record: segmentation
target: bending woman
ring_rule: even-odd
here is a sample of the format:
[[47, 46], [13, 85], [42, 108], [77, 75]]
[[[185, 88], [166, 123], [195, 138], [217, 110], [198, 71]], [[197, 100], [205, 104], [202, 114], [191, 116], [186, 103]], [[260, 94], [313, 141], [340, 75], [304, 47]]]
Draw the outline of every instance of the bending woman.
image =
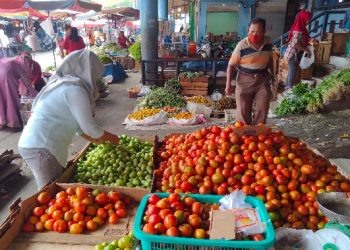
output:
[[306, 27], [309, 23], [312, 15], [309, 11], [301, 10], [298, 14], [295, 20], [289, 33], [288, 40], [288, 46], [284, 55], [284, 58], [288, 63], [287, 90], [293, 87], [295, 76], [297, 72], [299, 62], [301, 58], [303, 52], [308, 52], [307, 47], [309, 40], [309, 33]]
[[55, 75], [52, 76], [48, 84], [44, 87], [35, 100], [33, 104], [33, 113], [28, 122], [20, 138], [18, 145], [20, 154], [27, 163], [34, 174], [38, 189], [40, 189], [49, 182], [58, 178], [63, 171], [67, 161], [68, 152], [68, 148], [75, 134], [77, 133], [84, 138], [94, 143], [101, 143], [109, 141], [115, 144], [119, 142], [118, 136], [103, 130], [96, 122], [93, 117], [95, 101], [98, 97], [98, 88], [95, 81], [102, 76], [104, 70], [104, 66], [93, 52], [85, 50], [81, 50], [72, 53], [65, 58]]

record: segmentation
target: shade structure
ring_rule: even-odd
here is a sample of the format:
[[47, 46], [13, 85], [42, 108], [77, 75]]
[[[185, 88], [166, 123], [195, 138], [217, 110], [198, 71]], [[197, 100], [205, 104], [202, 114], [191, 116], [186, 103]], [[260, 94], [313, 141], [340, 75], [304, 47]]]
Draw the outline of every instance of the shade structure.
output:
[[137, 9], [136, 9], [129, 7], [126, 7], [122, 8], [112, 8], [104, 9], [100, 12], [103, 14], [106, 14], [111, 15], [111, 14], [123, 16], [127, 17], [131, 17], [135, 19], [138, 19], [140, 16], [140, 11]]
[[29, 0], [29, 6], [33, 8], [39, 10], [44, 10], [51, 11], [59, 9], [69, 9], [75, 11], [82, 12], [86, 12], [90, 10], [99, 11], [100, 11], [102, 7], [103, 6], [91, 0]]
[[102, 27], [106, 25], [107, 23], [107, 21], [102, 19], [100, 20], [94, 21], [84, 20], [86, 21], [80, 20], [76, 20], [72, 21], [71, 25], [72, 27], [81, 28], [87, 28], [98, 27]]
[[13, 12], [7, 10], [14, 10], [19, 9], [23, 7], [25, 3], [25, 0], [0, 0], [0, 13], [2, 9], [4, 13], [5, 12]]
[[81, 12], [75, 11], [68, 9], [56, 9], [58, 10], [51, 11], [49, 14], [50, 17], [52, 18], [61, 19], [78, 15], [79, 14], [81, 14]]
[[0, 16], [12, 19], [19, 19], [26, 18], [30, 16], [32, 17], [36, 17], [40, 19], [44, 19], [48, 16], [32, 8], [28, 8], [22, 7], [21, 8], [15, 9], [0, 9]]

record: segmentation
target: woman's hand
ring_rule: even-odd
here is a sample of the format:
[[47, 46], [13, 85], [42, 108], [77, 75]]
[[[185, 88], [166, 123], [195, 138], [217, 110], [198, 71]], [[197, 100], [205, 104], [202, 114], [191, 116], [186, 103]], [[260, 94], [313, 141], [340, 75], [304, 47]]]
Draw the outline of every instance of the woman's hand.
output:
[[227, 96], [231, 95], [232, 93], [232, 88], [230, 84], [226, 84], [225, 93]]

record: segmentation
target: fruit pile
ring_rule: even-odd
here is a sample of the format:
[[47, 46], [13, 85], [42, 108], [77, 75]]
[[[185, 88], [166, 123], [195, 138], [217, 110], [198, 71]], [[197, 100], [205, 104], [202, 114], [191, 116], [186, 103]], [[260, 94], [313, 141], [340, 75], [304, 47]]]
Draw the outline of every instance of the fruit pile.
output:
[[33, 209], [32, 215], [28, 217], [22, 229], [26, 232], [33, 232], [54, 231], [59, 233], [63, 233], [68, 231], [72, 234], [81, 234], [85, 229], [89, 231], [95, 231], [98, 227], [102, 225], [107, 221], [111, 224], [117, 224], [119, 219], [126, 216], [126, 207], [131, 204], [130, 198], [115, 191], [111, 191], [107, 194], [99, 191], [100, 190], [90, 190], [85, 187], [79, 186], [75, 188], [70, 187], [63, 191], [58, 192], [53, 199], [47, 192], [41, 192], [37, 198], [38, 206]]
[[122, 135], [120, 138], [120, 145], [114, 145], [107, 143], [99, 145], [93, 145], [88, 151], [85, 156], [78, 161], [76, 171], [73, 177], [73, 182], [103, 185], [138, 187], [149, 188], [152, 182], [153, 166], [153, 145], [149, 142], [143, 142], [138, 138]]
[[211, 100], [202, 96], [192, 96], [194, 97], [190, 97], [186, 99], [188, 101], [186, 102], [191, 102], [199, 104], [202, 104], [208, 106], [210, 106], [214, 103]]
[[94, 246], [93, 250], [117, 250], [115, 249], [122, 250], [131, 250], [133, 246], [135, 240], [132, 230], [129, 234], [123, 237], [118, 240], [115, 240], [109, 243], [109, 244], [106, 242], [104, 242], [95, 246]]
[[265, 133], [256, 136], [242, 135], [237, 134], [235, 128], [245, 126], [239, 122], [234, 125], [223, 128], [216, 126], [201, 129], [189, 134], [173, 135], [163, 141], [163, 147], [157, 152], [160, 163], [158, 168], [154, 173], [156, 177], [156, 189], [163, 192], [175, 192], [209, 194], [226, 194], [240, 188], [248, 195], [256, 196], [263, 201], [276, 228], [283, 226], [295, 228], [307, 228], [312, 229], [323, 228], [326, 220], [317, 208], [316, 195], [324, 192], [341, 191], [350, 192], [350, 183], [329, 162], [309, 149], [301, 140], [285, 136], [281, 131], [272, 131], [267, 129]]
[[145, 108], [128, 115], [128, 118], [131, 119], [140, 120], [144, 120], [145, 118], [153, 116], [157, 114], [162, 110], [158, 108]]
[[234, 99], [229, 97], [223, 97], [219, 100], [214, 102], [214, 108], [219, 111], [222, 111], [226, 109], [232, 109], [236, 108], [236, 103]]
[[[161, 198], [155, 194], [149, 195], [147, 209], [143, 218], [144, 224], [142, 228], [143, 232], [150, 234], [163, 235], [174, 237], [176, 236], [181, 237], [189, 237], [199, 239], [204, 239], [209, 237], [208, 232], [210, 224], [209, 219], [209, 213], [211, 209], [217, 210], [219, 206], [216, 204], [204, 204], [197, 201], [192, 197], [185, 195], [181, 197], [178, 193], [172, 193], [166, 198]], [[263, 240], [264, 236], [260, 234], [250, 236], [250, 238], [237, 235], [238, 240], [246, 239]]]
[[185, 119], [187, 120], [192, 118], [195, 116], [192, 113], [188, 112], [179, 112], [181, 113], [176, 113], [172, 115], [171, 114], [171, 118], [177, 119], [177, 120], [181, 119]]

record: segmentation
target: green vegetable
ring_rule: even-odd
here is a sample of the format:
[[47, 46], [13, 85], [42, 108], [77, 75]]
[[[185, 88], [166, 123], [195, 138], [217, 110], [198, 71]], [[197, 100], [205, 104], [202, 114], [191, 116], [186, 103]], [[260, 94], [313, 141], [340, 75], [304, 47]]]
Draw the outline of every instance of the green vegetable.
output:
[[106, 64], [114, 63], [113, 62], [113, 60], [109, 57], [106, 55], [99, 55], [98, 57], [101, 62], [101, 63]]
[[182, 72], [180, 75], [180, 77], [184, 77], [189, 79], [192, 80], [193, 80], [199, 77], [205, 76], [205, 73], [201, 71], [197, 72], [193, 72], [190, 71], [186, 72]]
[[108, 44], [107, 44], [103, 46], [103, 50], [105, 53], [116, 54], [128, 54], [128, 49], [122, 48], [121, 49], [117, 43], [110, 43]]
[[151, 90], [138, 105], [139, 108], [143, 107], [148, 108], [154, 108], [175, 107], [186, 107], [186, 102], [182, 96], [178, 94], [171, 90], [169, 90], [165, 88], [160, 87], [156, 87]]
[[337, 101], [350, 92], [350, 69], [346, 69], [341, 71], [336, 71], [327, 77], [323, 79], [321, 83], [314, 88], [310, 88], [307, 84], [299, 84], [295, 86], [290, 94], [286, 96], [286, 97], [275, 110], [275, 114], [280, 116], [292, 114], [297, 114], [309, 112], [310, 113], [316, 113], [322, 111], [323, 107], [333, 101]]
[[140, 61], [142, 59], [141, 48], [141, 44], [140, 42], [136, 42], [131, 46], [130, 46], [129, 50], [130, 54], [135, 60]]
[[127, 186], [132, 187], [137, 186], [147, 188], [151, 187], [153, 170], [153, 148], [151, 143], [147, 142], [142, 142], [138, 138], [122, 135], [120, 138], [120, 144], [114, 145], [107, 143], [99, 145], [93, 145], [87, 152], [84, 157], [79, 160], [73, 177], [73, 181], [83, 183], [116, 186]]
[[180, 83], [177, 79], [173, 78], [174, 79], [170, 79], [165, 82], [164, 88], [166, 89], [174, 92], [177, 93], [180, 91], [181, 87]]

